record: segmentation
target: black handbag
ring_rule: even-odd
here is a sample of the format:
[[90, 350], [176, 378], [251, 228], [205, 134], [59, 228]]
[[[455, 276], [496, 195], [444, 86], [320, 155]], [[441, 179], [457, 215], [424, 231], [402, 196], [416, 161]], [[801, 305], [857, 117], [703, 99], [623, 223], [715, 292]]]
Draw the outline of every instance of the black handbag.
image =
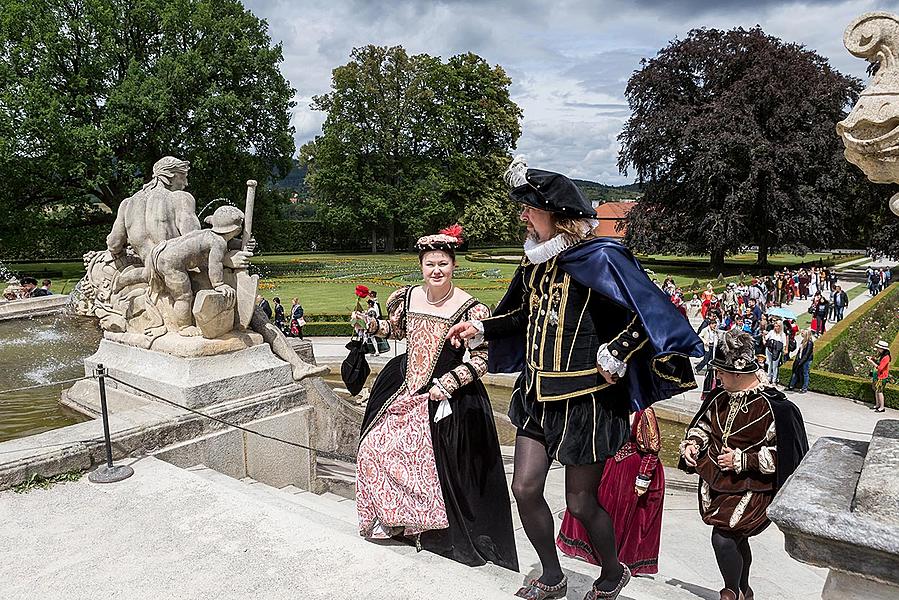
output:
[[371, 371], [371, 369], [366, 360], [362, 340], [354, 336], [346, 346], [350, 352], [341, 365], [341, 377], [348, 391], [355, 396], [362, 390]]
[[388, 340], [383, 338], [376, 338], [377, 348], [378, 352], [383, 354], [390, 350], [390, 344]]

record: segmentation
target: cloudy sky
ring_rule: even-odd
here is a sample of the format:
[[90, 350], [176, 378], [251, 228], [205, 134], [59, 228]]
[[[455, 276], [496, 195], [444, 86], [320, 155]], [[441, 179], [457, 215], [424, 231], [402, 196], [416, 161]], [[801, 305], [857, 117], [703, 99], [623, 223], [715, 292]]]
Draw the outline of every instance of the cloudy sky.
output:
[[629, 182], [617, 172], [617, 136], [630, 113], [624, 97], [625, 83], [642, 58], [651, 57], [671, 40], [696, 27], [751, 27], [758, 24], [768, 33], [817, 51], [842, 72], [864, 77], [865, 62], [849, 55], [842, 44], [842, 32], [849, 21], [863, 12], [875, 10], [899, 11], [899, 1], [856, 0], [852, 1], [684, 0], [518, 0], [514, 1], [493, 0], [243, 0], [250, 10], [268, 21], [272, 38], [283, 43], [285, 59], [281, 69], [297, 91], [297, 106], [293, 118], [298, 146], [319, 134], [325, 114], [308, 109], [312, 96], [329, 91], [331, 69], [347, 62], [352, 48], [368, 44], [404, 46], [410, 53], [427, 53], [444, 58], [469, 50], [504, 68], [513, 80], [512, 97], [524, 110], [523, 130], [517, 150], [527, 156], [530, 165], [608, 184]]

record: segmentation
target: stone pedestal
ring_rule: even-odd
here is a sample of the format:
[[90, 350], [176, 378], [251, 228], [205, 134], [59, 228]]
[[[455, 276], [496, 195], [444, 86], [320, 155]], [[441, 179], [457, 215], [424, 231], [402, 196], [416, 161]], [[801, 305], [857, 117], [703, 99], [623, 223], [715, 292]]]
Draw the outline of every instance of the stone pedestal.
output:
[[896, 512], [899, 503], [899, 420], [881, 420], [876, 427], [870, 443], [834, 438], [820, 438], [769, 507], [768, 514], [784, 534], [786, 551], [797, 560], [831, 569], [822, 596], [826, 600], [874, 600], [899, 598], [899, 517]]
[[273, 355], [268, 344], [258, 344], [233, 352], [211, 356], [176, 356], [166, 353], [143, 349], [103, 339], [96, 353], [85, 360], [85, 374], [91, 374], [98, 364], [103, 364], [109, 374], [120, 382], [108, 380], [110, 387], [138, 396], [156, 395], [190, 408], [198, 408], [230, 400], [247, 397], [293, 383], [291, 366]]

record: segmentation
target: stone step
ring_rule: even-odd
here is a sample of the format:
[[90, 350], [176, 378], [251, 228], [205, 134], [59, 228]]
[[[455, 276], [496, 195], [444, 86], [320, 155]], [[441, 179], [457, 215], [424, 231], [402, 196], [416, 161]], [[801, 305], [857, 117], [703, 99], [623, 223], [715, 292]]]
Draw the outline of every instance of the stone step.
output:
[[[192, 472], [200, 476], [238, 490], [242, 489], [256, 499], [277, 504], [300, 512], [312, 521], [332, 529], [337, 533], [358, 539], [358, 522], [354, 501], [332, 493], [319, 495], [293, 486], [278, 489], [248, 478], [237, 480], [201, 466]], [[505, 594], [513, 594], [526, 578], [537, 574], [535, 570], [538, 560], [522, 531], [518, 530], [521, 573], [514, 573], [491, 564], [475, 568], [465, 567], [429, 552], [417, 552], [413, 546], [390, 540], [369, 543], [414, 561], [419, 569], [429, 569], [446, 570], [448, 564], [466, 569], [465, 573], [475, 573], [486, 580], [491, 587]], [[665, 582], [647, 577], [636, 577], [626, 588], [620, 600], [697, 600], [705, 597], [681, 587], [678, 581]], [[562, 556], [561, 563], [570, 580], [568, 598], [582, 598], [599, 572], [599, 568], [586, 562]]]

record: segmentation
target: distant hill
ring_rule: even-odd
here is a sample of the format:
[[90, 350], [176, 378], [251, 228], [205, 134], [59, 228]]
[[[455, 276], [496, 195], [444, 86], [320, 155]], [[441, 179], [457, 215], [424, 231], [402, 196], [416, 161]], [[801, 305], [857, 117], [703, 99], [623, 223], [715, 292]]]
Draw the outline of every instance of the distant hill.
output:
[[621, 186], [612, 186], [590, 181], [574, 179], [574, 182], [590, 201], [596, 201], [603, 203], [613, 201], [634, 200], [639, 198], [642, 194], [641, 186], [637, 184], [629, 184]]
[[[638, 199], [642, 194], [641, 187], [637, 184], [629, 184], [621, 186], [612, 186], [590, 181], [574, 179], [574, 182], [591, 201], [605, 202]], [[278, 188], [294, 190], [302, 200], [309, 196], [305, 180], [307, 172], [307, 166], [295, 163], [294, 167], [287, 176], [279, 181], [274, 182], [274, 186]]]

